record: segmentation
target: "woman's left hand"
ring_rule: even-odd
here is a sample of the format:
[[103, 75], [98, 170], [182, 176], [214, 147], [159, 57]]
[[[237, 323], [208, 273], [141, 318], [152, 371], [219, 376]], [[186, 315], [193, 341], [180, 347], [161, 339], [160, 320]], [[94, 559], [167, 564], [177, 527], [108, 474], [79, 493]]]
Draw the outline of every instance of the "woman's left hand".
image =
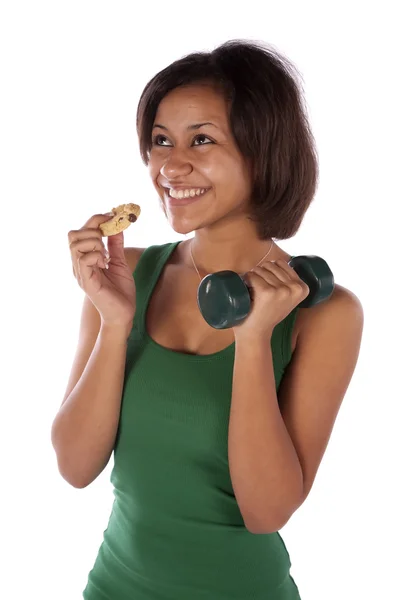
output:
[[236, 337], [249, 335], [259, 337], [267, 334], [271, 335], [274, 328], [280, 322], [299, 304], [308, 296], [310, 290], [307, 285], [288, 264], [284, 259], [275, 261], [266, 261], [261, 265], [246, 273], [243, 277], [249, 289], [252, 302], [250, 313], [242, 323], [232, 328]]

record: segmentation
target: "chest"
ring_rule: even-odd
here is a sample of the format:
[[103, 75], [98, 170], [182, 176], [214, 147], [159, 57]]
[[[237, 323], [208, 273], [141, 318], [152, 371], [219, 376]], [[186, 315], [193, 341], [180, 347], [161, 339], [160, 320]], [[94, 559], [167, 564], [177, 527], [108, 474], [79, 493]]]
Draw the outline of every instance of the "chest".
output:
[[[233, 343], [235, 338], [232, 329], [217, 330], [208, 325], [202, 316], [197, 304], [197, 292], [199, 279], [186, 271], [184, 273], [178, 268], [172, 267], [165, 270], [157, 282], [149, 301], [146, 314], [146, 329], [148, 334], [155, 342], [164, 347], [175, 351], [189, 354], [204, 355], [216, 353], [224, 349]], [[292, 353], [295, 349], [304, 310], [299, 310], [292, 334]]]

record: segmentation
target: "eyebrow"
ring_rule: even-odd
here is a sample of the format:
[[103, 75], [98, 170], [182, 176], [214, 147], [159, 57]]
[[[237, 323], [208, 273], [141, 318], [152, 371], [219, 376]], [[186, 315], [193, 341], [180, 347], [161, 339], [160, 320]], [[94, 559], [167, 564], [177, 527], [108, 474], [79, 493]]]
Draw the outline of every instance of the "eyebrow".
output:
[[[198, 129], [204, 126], [209, 125], [218, 128], [217, 126], [210, 122], [202, 122], [204, 123], [199, 123], [193, 124], [187, 127], [187, 130], [193, 130]], [[153, 129], [155, 128], [159, 128], [168, 131], [168, 128], [160, 124], [154, 124]]]

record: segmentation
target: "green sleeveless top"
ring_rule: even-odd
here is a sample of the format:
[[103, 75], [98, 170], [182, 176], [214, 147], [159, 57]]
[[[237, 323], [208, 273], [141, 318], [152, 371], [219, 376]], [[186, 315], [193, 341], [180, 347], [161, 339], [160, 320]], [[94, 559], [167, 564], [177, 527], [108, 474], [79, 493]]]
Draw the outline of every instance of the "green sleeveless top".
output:
[[[228, 460], [228, 436], [235, 344], [211, 355], [193, 355], [168, 349], [155, 342], [146, 332], [145, 317], [150, 297], [164, 266], [179, 242], [149, 247], [143, 252], [134, 274], [137, 291], [137, 310], [128, 343], [120, 419], [114, 451], [114, 466], [110, 478], [115, 490], [112, 512], [96, 559], [83, 594], [84, 600], [300, 600], [298, 589], [290, 573], [291, 560], [280, 534], [252, 534], [246, 529], [231, 483]], [[274, 371], [277, 390], [291, 357], [291, 339], [297, 307], [274, 329], [272, 340]]]

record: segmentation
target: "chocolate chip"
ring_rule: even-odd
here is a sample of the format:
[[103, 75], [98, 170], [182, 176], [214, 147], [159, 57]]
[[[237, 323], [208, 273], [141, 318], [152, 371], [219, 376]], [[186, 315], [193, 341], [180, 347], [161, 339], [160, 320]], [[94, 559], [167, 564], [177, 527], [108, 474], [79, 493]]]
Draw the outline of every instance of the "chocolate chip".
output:
[[136, 215], [132, 213], [128, 215], [128, 218], [131, 223], [134, 223], [137, 219]]

